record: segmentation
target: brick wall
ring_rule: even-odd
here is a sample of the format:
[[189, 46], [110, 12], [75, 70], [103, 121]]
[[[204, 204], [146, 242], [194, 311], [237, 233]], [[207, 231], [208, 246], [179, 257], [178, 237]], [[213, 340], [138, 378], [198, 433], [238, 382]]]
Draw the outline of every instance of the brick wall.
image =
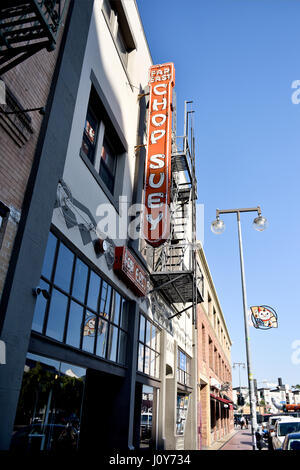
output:
[[[211, 405], [210, 394], [212, 391], [210, 384], [211, 378], [215, 379], [220, 383], [228, 382], [232, 385], [232, 380], [231, 365], [217, 334], [217, 330], [214, 328], [201, 304], [197, 305], [198, 337], [198, 381], [200, 384], [200, 407], [201, 411], [200, 424], [201, 440], [203, 448], [210, 447], [214, 440], [221, 438], [233, 430], [234, 426], [233, 421], [233, 410], [226, 408], [222, 410], [221, 405], [217, 402], [220, 407], [220, 419], [217, 421], [216, 426], [211, 429]], [[232, 387], [224, 393], [232, 400]], [[219, 395], [219, 391], [216, 389], [213, 394]]]
[[[39, 112], [35, 111], [22, 115], [0, 115], [0, 201], [11, 210], [11, 214], [5, 228], [5, 233], [1, 234], [3, 240], [0, 251], [0, 298], [2, 293], [16, 233], [17, 233], [18, 221], [20, 219], [25, 192], [31, 170], [43, 117]], [[6, 85], [6, 105], [2, 105], [1, 109], [5, 111], [11, 111], [11, 105], [16, 106], [16, 109], [26, 109], [46, 106], [60, 47], [64, 26], [62, 23], [55, 51], [51, 52], [43, 50], [23, 62], [0, 77]]]

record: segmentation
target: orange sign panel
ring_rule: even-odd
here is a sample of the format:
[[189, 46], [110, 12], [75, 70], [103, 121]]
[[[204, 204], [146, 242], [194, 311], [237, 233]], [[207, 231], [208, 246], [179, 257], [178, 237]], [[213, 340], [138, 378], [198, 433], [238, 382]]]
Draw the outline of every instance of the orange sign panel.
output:
[[172, 116], [172, 93], [175, 82], [175, 70], [173, 62], [164, 64], [150, 67], [150, 76], [149, 83], [150, 93], [148, 123], [148, 134], [145, 176], [145, 198], [144, 203], [145, 207], [143, 219], [143, 235], [147, 243], [157, 248], [167, 240], [170, 232], [170, 217], [169, 213], [170, 207], [171, 173]]

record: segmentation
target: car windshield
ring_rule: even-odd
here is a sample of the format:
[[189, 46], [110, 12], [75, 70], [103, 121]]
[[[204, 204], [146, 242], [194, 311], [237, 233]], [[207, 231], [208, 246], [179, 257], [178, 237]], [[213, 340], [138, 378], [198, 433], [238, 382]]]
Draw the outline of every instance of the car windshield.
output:
[[284, 436], [291, 433], [300, 432], [300, 422], [294, 422], [296, 423], [289, 422], [285, 422], [287, 423], [283, 423], [279, 424], [279, 429], [278, 436]]
[[296, 439], [290, 439], [288, 445], [288, 450], [300, 450], [300, 438]]

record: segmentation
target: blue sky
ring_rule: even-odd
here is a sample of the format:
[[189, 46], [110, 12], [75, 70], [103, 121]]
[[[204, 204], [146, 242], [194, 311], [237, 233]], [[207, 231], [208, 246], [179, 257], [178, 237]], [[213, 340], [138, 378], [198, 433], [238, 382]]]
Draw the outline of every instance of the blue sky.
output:
[[[182, 132], [183, 100], [194, 100], [198, 190], [199, 202], [205, 206], [204, 229], [205, 238], [204, 248], [233, 344], [232, 349], [232, 362], [246, 362], [236, 216], [224, 215], [226, 229], [223, 235], [217, 236], [210, 231], [210, 223], [215, 217], [215, 208], [224, 209], [261, 206], [263, 214], [269, 221], [269, 228], [261, 234], [252, 229], [253, 214], [242, 214], [242, 224], [248, 305], [270, 305], [278, 312], [279, 329], [261, 331], [250, 328], [252, 361], [254, 376], [261, 387], [262, 381], [275, 382], [281, 376], [284, 383], [295, 384], [300, 382], [300, 360], [292, 361], [292, 353], [296, 359], [300, 359], [300, 351], [293, 349], [293, 343], [300, 338], [300, 219], [299, 215], [300, 187], [300, 104], [292, 104], [292, 82], [300, 79], [299, 29], [300, 2], [295, 0], [137, 0], [154, 63], [174, 62], [176, 74], [177, 111], [180, 136]], [[233, 369], [233, 384], [238, 386], [238, 372]], [[241, 370], [242, 386], [247, 384], [246, 372]]]

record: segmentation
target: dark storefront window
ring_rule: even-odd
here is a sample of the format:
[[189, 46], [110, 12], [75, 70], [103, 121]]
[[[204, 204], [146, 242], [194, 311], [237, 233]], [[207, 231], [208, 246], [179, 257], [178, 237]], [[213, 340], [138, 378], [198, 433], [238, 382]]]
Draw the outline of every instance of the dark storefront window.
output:
[[178, 350], [178, 357], [177, 370], [178, 382], [184, 385], [191, 385], [191, 377], [190, 373], [191, 365], [191, 359], [184, 353], [179, 349]]
[[44, 357], [28, 354], [25, 363], [23, 378], [11, 444], [11, 450], [28, 451], [68, 451], [77, 450], [79, 441], [82, 404], [84, 389], [86, 370], [71, 364], [64, 363]]
[[142, 314], [140, 314], [139, 338], [138, 355], [138, 371], [146, 374], [159, 379], [160, 344], [160, 330]]
[[50, 232], [40, 282], [41, 289], [49, 293], [49, 300], [41, 293], [37, 298], [32, 329], [47, 336], [71, 346], [120, 364], [125, 365], [128, 319], [127, 304], [125, 299], [60, 241], [54, 234]]
[[153, 387], [143, 385], [142, 392], [141, 414], [140, 427], [140, 443], [139, 448], [149, 448], [151, 444], [152, 436], [152, 427], [153, 405], [153, 401], [154, 391]]

